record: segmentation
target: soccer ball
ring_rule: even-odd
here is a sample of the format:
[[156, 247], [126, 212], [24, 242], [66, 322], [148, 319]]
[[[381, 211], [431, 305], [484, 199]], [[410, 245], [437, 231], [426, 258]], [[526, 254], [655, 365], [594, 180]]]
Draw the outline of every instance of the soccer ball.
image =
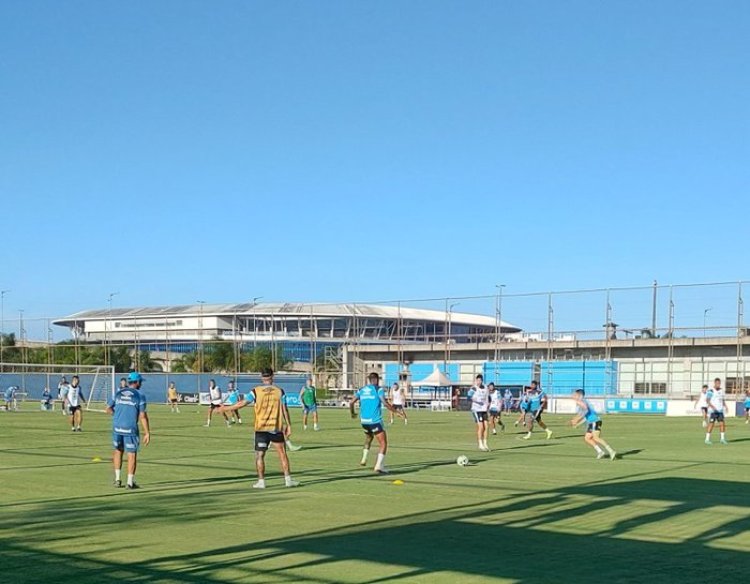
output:
[[456, 464], [462, 467], [468, 466], [469, 462], [469, 461], [468, 457], [464, 455], [459, 455], [456, 460]]

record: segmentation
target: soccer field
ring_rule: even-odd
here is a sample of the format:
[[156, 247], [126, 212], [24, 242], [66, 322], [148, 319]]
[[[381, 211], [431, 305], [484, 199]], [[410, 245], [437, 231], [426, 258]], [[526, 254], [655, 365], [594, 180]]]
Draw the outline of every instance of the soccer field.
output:
[[[705, 446], [699, 419], [605, 416], [603, 436], [623, 455], [619, 461], [597, 460], [581, 438], [582, 430], [565, 427], [566, 418], [551, 416], [552, 441], [539, 432], [527, 443], [510, 423], [507, 433], [490, 438], [491, 453], [477, 452], [469, 413], [410, 413], [410, 424], [389, 426], [391, 477], [376, 476], [358, 466], [363, 436], [358, 425], [343, 409], [321, 411], [322, 432], [301, 432], [300, 411], [291, 411], [296, 425], [293, 441], [305, 448], [290, 454], [293, 476], [303, 484], [297, 489], [283, 489], [276, 455], [269, 451], [268, 490], [253, 491], [252, 412], [245, 410], [245, 426], [203, 428], [204, 410], [187, 407], [178, 415], [159, 405], [151, 406], [152, 444], [142, 450], [137, 478], [143, 489], [133, 492], [111, 487], [110, 419], [105, 414], [85, 413], [83, 434], [74, 434], [60, 413], [24, 412], [0, 414], [1, 582], [188, 582], [331, 583], [420, 582], [609, 583], [632, 582], [703, 582], [716, 578], [745, 579], [750, 564], [750, 427], [738, 420], [729, 420], [729, 446]], [[454, 461], [459, 454], [467, 454], [473, 464], [462, 469]]]

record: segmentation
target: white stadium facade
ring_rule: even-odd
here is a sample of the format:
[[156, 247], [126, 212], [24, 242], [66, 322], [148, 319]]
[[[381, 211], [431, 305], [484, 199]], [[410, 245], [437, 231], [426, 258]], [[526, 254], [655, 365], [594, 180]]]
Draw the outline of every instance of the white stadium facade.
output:
[[133, 344], [145, 350], [183, 353], [195, 350], [199, 343], [219, 339], [251, 346], [272, 344], [283, 349], [285, 357], [296, 362], [309, 362], [328, 347], [338, 347], [353, 343], [364, 345], [403, 343], [472, 342], [491, 342], [500, 335], [512, 335], [521, 331], [518, 327], [489, 316], [456, 312], [370, 304], [243, 303], [237, 304], [198, 304], [188, 305], [85, 310], [54, 321], [55, 325], [69, 328], [73, 337], [83, 343]]

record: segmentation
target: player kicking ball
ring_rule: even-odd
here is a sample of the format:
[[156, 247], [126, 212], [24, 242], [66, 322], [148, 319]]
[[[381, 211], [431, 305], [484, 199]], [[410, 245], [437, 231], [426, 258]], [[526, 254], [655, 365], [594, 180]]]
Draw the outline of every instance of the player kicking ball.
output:
[[266, 489], [265, 474], [265, 455], [271, 445], [277, 451], [284, 476], [285, 487], [296, 487], [300, 484], [291, 477], [290, 465], [286, 450], [286, 444], [291, 434], [291, 421], [286, 402], [285, 392], [279, 387], [273, 384], [273, 369], [267, 368], [261, 372], [262, 385], [254, 388], [245, 398], [233, 405], [225, 405], [218, 408], [219, 413], [236, 411], [252, 403], [254, 407], [255, 419], [255, 435], [254, 439], [255, 451], [255, 462], [258, 479], [253, 485], [254, 489]]
[[140, 440], [138, 422], [143, 426], [143, 444], [147, 446], [150, 442], [150, 427], [147, 412], [146, 398], [139, 392], [143, 379], [138, 372], [131, 372], [128, 377], [128, 387], [119, 389], [108, 403], [107, 412], [113, 416], [113, 440], [114, 452], [113, 456], [114, 474], [114, 486], [118, 488], [122, 487], [121, 472], [123, 452], [127, 453], [127, 489], [138, 489], [139, 485], [135, 481], [135, 477]]
[[589, 402], [585, 398], [585, 393], [583, 389], [576, 389], [573, 394], [577, 408], [577, 415], [570, 421], [570, 425], [574, 427], [578, 426], [581, 422], [586, 421], [586, 432], [583, 438], [587, 444], [594, 448], [597, 454], [597, 459], [602, 459], [608, 454], [611, 460], [615, 461], [617, 454], [615, 451], [606, 441], [601, 438], [601, 429], [602, 423], [601, 419]]
[[384, 463], [388, 447], [387, 436], [383, 422], [382, 411], [383, 407], [400, 417], [404, 417], [403, 411], [396, 411], [386, 398], [384, 390], [379, 387], [379, 375], [373, 372], [368, 375], [368, 384], [357, 391], [350, 403], [351, 418], [356, 418], [355, 405], [360, 402], [360, 422], [365, 433], [365, 439], [362, 458], [360, 462], [360, 466], [366, 466], [370, 448], [374, 437], [378, 440], [379, 450], [373, 472], [380, 474], [388, 474], [389, 472]]
[[714, 387], [707, 392], [707, 402], [709, 413], [709, 421], [706, 429], [705, 444], [711, 445], [711, 434], [716, 423], [719, 423], [720, 435], [720, 443], [725, 445], [728, 444], [725, 434], [726, 429], [725, 418], [725, 396], [724, 391], [721, 387], [721, 380], [717, 377], [714, 381]]

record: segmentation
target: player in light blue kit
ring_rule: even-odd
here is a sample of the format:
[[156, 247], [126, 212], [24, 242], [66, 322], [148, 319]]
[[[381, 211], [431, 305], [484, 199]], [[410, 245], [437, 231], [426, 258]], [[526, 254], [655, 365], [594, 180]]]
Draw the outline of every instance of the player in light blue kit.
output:
[[552, 437], [552, 432], [542, 420], [542, 414], [546, 408], [547, 404], [547, 398], [546, 394], [539, 386], [538, 382], [532, 380], [529, 395], [527, 420], [528, 432], [523, 438], [527, 440], [531, 438], [535, 422], [546, 432], [546, 436], [548, 440]]
[[592, 406], [585, 398], [585, 393], [583, 389], [576, 389], [573, 395], [577, 408], [577, 416], [570, 421], [570, 426], [576, 426], [585, 420], [586, 426], [586, 432], [584, 436], [585, 442], [594, 448], [597, 454], [597, 459], [605, 458], [605, 449], [611, 460], [615, 461], [617, 454], [608, 443], [601, 438], [601, 429], [602, 423], [601, 419]]
[[[227, 385], [227, 390], [228, 394], [224, 404], [229, 406], [237, 404], [242, 398], [238, 388], [235, 385], [235, 381], [229, 381]], [[230, 419], [232, 423], [243, 424], [239, 410], [232, 410], [230, 413]]]
[[745, 424], [746, 424], [750, 423], [750, 389], [749, 389], [744, 393], [746, 393], [744, 402], [745, 416]]
[[113, 441], [114, 453], [113, 458], [115, 478], [114, 486], [118, 488], [122, 486], [121, 477], [122, 456], [123, 452], [127, 452], [127, 489], [134, 489], [140, 488], [135, 481], [135, 476], [140, 440], [138, 422], [143, 426], [143, 444], [148, 445], [150, 441], [150, 429], [145, 396], [139, 391], [143, 380], [142, 376], [136, 372], [131, 372], [128, 377], [128, 387], [124, 389], [119, 389], [108, 403], [107, 412], [113, 415]]
[[395, 410], [386, 398], [385, 390], [379, 387], [379, 375], [373, 372], [368, 375], [368, 384], [357, 391], [350, 403], [350, 410], [352, 418], [356, 418], [355, 409], [356, 402], [360, 402], [360, 421], [366, 436], [363, 451], [363, 455], [359, 465], [366, 466], [373, 437], [377, 437], [379, 445], [379, 451], [374, 469], [377, 474], [389, 474], [384, 464], [388, 444], [382, 416], [382, 410], [383, 406], [396, 415], [403, 418], [403, 412]]

